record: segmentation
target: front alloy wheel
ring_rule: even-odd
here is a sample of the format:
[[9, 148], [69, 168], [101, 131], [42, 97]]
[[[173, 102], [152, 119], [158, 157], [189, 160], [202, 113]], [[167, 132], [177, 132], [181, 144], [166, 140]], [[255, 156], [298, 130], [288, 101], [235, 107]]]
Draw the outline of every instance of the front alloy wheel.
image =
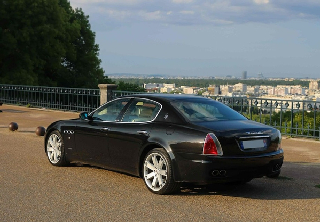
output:
[[168, 155], [163, 149], [157, 148], [150, 151], [146, 156], [144, 162], [143, 169], [143, 173], [144, 181], [148, 189], [152, 192], [158, 194], [167, 194], [172, 193], [178, 190], [179, 188], [178, 184], [174, 180], [172, 173], [172, 166]]
[[46, 150], [48, 158], [51, 164], [57, 166], [63, 166], [67, 164], [67, 162], [65, 159], [64, 149], [64, 145], [62, 137], [58, 130], [51, 132], [49, 136], [48, 135]]

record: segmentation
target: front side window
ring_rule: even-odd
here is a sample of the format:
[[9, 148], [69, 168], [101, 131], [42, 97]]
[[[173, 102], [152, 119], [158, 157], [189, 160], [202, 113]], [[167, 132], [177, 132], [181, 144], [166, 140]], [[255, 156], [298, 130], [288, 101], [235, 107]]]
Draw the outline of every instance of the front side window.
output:
[[192, 122], [207, 121], [230, 120], [245, 120], [246, 118], [232, 109], [225, 105], [221, 103], [217, 102], [213, 100], [207, 100], [192, 99], [188, 100], [172, 102], [172, 105], [187, 119]]
[[133, 101], [128, 108], [127, 111], [124, 116], [122, 122], [144, 122], [151, 121], [156, 117], [159, 112], [161, 108], [160, 104], [157, 103], [149, 100], [138, 99], [134, 101]]
[[95, 111], [92, 116], [94, 120], [107, 121], [116, 121], [120, 113], [126, 104], [129, 102], [130, 98], [127, 98], [123, 99], [119, 99], [106, 104]]

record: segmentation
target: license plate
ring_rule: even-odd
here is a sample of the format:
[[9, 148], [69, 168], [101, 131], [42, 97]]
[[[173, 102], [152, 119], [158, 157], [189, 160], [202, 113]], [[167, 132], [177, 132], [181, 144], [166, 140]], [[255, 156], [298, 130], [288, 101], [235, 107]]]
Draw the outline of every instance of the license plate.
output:
[[240, 144], [242, 149], [249, 149], [266, 148], [267, 146], [267, 139], [257, 139], [257, 140], [241, 141]]

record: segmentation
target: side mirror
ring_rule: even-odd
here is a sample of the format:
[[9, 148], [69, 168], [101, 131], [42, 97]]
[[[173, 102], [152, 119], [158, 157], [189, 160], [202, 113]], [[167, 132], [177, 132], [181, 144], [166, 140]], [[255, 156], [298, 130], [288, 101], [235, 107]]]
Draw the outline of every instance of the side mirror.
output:
[[81, 112], [79, 115], [80, 119], [85, 120], [92, 120], [92, 117], [88, 115], [88, 112]]

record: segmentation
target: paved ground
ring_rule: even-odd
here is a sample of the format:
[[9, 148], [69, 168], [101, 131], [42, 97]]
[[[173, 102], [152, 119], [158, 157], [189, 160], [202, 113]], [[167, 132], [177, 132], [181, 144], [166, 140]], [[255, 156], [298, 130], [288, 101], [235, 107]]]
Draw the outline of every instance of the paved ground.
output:
[[[320, 188], [314, 187], [320, 184], [320, 142], [311, 140], [293, 139], [284, 139], [282, 145], [285, 152], [285, 161], [280, 179], [260, 178], [242, 186], [228, 185], [206, 188], [185, 188], [179, 194], [167, 196], [154, 195], [147, 191], [142, 180], [138, 178], [92, 167], [80, 166], [61, 168], [52, 166], [48, 161], [43, 150], [43, 137], [36, 136], [34, 132], [37, 126], [48, 126], [53, 120], [75, 118], [79, 115], [75, 113], [30, 109], [22, 107], [2, 105], [0, 116], [0, 221], [125, 221], [272, 221], [320, 221]], [[19, 124], [19, 130], [15, 132], [10, 132], [7, 127], [12, 120]]]

